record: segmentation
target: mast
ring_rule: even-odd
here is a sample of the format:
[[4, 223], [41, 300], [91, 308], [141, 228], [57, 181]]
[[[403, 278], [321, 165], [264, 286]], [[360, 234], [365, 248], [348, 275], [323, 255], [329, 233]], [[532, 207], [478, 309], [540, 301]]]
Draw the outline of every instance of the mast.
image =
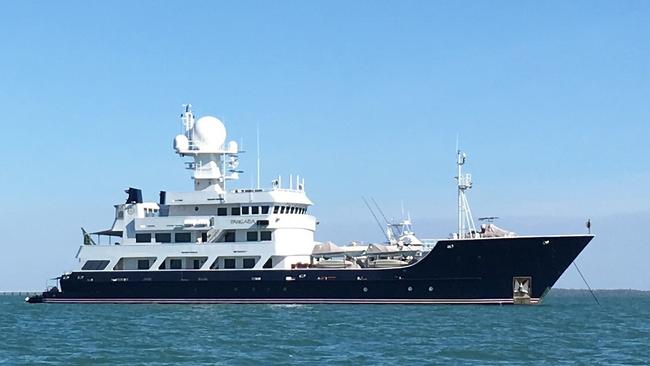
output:
[[257, 141], [256, 145], [257, 159], [257, 189], [260, 189], [260, 138], [259, 129], [259, 125], [258, 123], [257, 128], [256, 135]]
[[241, 171], [237, 170], [239, 149], [235, 141], [226, 142], [226, 129], [222, 122], [214, 116], [203, 116], [196, 121], [190, 104], [186, 104], [181, 116], [183, 133], [174, 138], [174, 148], [177, 154], [183, 157], [187, 156], [192, 157], [194, 161], [186, 163], [188, 169], [193, 170], [193, 177], [195, 191], [210, 191], [217, 192], [224, 200], [226, 192], [226, 180], [237, 180]]
[[457, 216], [458, 214], [457, 221], [457, 236], [460, 238], [463, 231], [462, 224], [462, 201], [460, 185], [460, 179], [462, 172], [461, 167], [464, 163], [464, 156], [461, 162], [461, 152], [459, 142], [459, 134], [457, 134], [456, 139], [456, 148], [457, 158], [456, 162], [457, 166], [457, 174], [456, 176], [458, 188], [457, 189]]
[[458, 147], [457, 150], [457, 176], [455, 177], [457, 181], [458, 207], [458, 220], [457, 237], [460, 238], [472, 237], [476, 234], [476, 230], [471, 212], [465, 191], [472, 187], [472, 181], [471, 174], [465, 174], [463, 177], [462, 168], [466, 161], [466, 154], [462, 152]]

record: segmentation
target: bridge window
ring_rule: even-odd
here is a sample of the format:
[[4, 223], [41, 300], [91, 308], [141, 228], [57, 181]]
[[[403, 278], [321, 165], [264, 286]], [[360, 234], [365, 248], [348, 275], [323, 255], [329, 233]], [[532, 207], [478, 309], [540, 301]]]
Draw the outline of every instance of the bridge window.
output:
[[182, 232], [184, 233], [175, 233], [175, 242], [178, 243], [187, 243], [191, 242], [191, 233], [187, 232]]
[[137, 233], [136, 236], [136, 242], [139, 243], [150, 243], [151, 241], [151, 233]]
[[155, 240], [156, 242], [165, 243], [170, 243], [171, 241], [171, 233], [156, 233], [155, 236]]
[[257, 206], [252, 206], [251, 209], [251, 214], [255, 215], [259, 214], [259, 207]]
[[271, 241], [272, 239], [272, 232], [270, 231], [261, 231], [260, 234], [260, 240], [263, 241]]
[[269, 206], [262, 206], [261, 209], [261, 213], [264, 214], [268, 214], [269, 210]]
[[249, 213], [249, 206], [242, 206], [242, 215], [248, 215]]
[[89, 260], [83, 265], [82, 270], [101, 270], [105, 269], [109, 262], [108, 260]]
[[247, 232], [247, 241], [258, 241], [258, 232], [256, 231], [251, 231]]
[[240, 215], [240, 211], [241, 211], [240, 207], [233, 207], [231, 210], [231, 215], [235, 216], [239, 216]]
[[227, 208], [225, 207], [219, 207], [217, 210], [217, 216], [227, 216]]
[[274, 206], [273, 209], [273, 213], [276, 214], [277, 214], [279, 210], [279, 206]]

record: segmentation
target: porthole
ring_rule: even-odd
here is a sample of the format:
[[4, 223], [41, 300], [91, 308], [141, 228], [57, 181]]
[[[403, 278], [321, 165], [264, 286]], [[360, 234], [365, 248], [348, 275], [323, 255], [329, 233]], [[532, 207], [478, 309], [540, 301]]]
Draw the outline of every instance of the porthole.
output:
[[198, 211], [199, 209], [198, 205], [197, 207], [196, 205], [194, 208], [195, 211]]
[[410, 292], [412, 292], [413, 288], [410, 286], [406, 289]]
[[433, 287], [431, 286], [429, 286], [428, 289], [429, 292], [432, 292], [433, 291]]
[[368, 292], [368, 288], [367, 287], [363, 287], [363, 291], [364, 293]]

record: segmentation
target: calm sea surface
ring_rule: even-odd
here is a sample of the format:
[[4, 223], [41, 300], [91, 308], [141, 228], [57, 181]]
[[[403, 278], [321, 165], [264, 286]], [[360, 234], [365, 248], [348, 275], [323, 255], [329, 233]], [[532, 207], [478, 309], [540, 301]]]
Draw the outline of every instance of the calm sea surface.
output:
[[602, 306], [597, 306], [588, 293], [553, 290], [541, 306], [319, 305], [79, 305], [26, 304], [21, 297], [0, 296], [0, 365], [26, 364], [81, 365], [119, 364], [262, 365], [277, 364], [406, 365], [429, 364], [583, 364], [650, 364], [650, 292], [597, 292]]

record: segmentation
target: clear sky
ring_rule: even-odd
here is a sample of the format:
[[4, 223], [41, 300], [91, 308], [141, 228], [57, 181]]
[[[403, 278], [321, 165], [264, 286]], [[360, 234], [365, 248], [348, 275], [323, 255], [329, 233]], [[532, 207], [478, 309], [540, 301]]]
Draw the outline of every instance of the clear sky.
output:
[[[171, 2], [152, 1], [78, 2], [4, 2], [0, 33], [0, 103], [3, 137], [0, 146], [0, 233], [0, 290], [42, 289], [47, 279], [69, 269], [81, 240], [80, 225], [92, 231], [110, 227], [113, 217], [113, 204], [123, 201], [126, 186], [142, 187], [146, 199], [156, 200], [158, 190], [192, 190], [189, 174], [170, 146], [180, 129], [181, 103], [193, 103], [197, 115], [212, 114], [224, 119], [230, 138], [242, 139], [248, 155], [243, 157], [241, 186], [249, 186], [255, 177], [255, 129], [259, 124], [262, 153], [261, 181], [267, 186], [276, 175], [301, 174], [320, 222], [316, 238], [344, 244], [351, 240], [378, 241], [382, 237], [360, 197], [373, 196], [390, 216], [399, 217], [402, 200], [420, 237], [446, 237], [455, 227], [454, 153], [457, 134], [469, 156], [468, 171], [474, 174], [475, 187], [469, 196], [475, 216], [500, 215], [499, 225], [523, 234], [585, 232], [584, 223], [591, 216], [597, 237], [577, 260], [593, 287], [650, 289], [650, 241], [646, 232], [650, 218], [650, 195], [646, 186], [650, 178], [650, 3], [646, 1], [454, 2], [417, 1]], [[570, 267], [557, 286], [584, 287], [576, 271]]]

